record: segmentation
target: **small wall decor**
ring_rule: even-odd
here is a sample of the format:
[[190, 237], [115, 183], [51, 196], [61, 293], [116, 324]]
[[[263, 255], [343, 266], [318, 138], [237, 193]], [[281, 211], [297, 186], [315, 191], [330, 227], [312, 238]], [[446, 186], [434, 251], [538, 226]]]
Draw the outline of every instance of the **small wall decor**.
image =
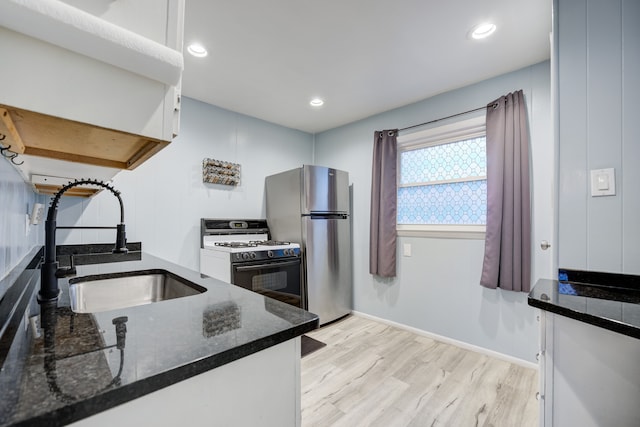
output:
[[208, 183], [228, 185], [238, 185], [240, 182], [240, 164], [223, 161], [207, 158], [203, 159], [203, 182]]

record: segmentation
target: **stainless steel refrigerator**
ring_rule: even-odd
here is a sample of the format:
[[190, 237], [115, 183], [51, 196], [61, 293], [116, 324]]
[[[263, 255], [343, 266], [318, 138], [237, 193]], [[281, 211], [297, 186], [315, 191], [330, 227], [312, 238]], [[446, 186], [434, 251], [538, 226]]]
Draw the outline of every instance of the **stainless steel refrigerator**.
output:
[[347, 172], [319, 166], [305, 165], [299, 168], [266, 177], [266, 216], [272, 239], [296, 242], [301, 244], [303, 271], [302, 282], [306, 309], [318, 315], [321, 325], [337, 319], [351, 312], [353, 298], [352, 281], [350, 221], [349, 212], [349, 185]]

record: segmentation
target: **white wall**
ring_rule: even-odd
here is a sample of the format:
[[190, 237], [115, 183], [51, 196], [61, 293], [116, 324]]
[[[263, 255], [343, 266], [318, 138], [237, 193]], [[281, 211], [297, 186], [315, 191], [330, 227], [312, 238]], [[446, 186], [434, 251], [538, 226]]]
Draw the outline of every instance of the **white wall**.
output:
[[[355, 310], [482, 347], [532, 362], [537, 350], [537, 327], [534, 308], [527, 306], [527, 294], [498, 290], [489, 290], [479, 285], [484, 247], [483, 240], [447, 239], [404, 237], [398, 238], [398, 277], [392, 280], [381, 280], [368, 273], [369, 215], [372, 149], [374, 131], [409, 126], [485, 105], [499, 96], [523, 88], [528, 111], [532, 150], [534, 198], [534, 216], [545, 200], [553, 206], [552, 178], [545, 175], [553, 166], [553, 160], [538, 155], [537, 151], [541, 145], [552, 146], [550, 102], [550, 65], [545, 62], [470, 86], [436, 96], [412, 105], [390, 111], [316, 135], [315, 163], [349, 171], [353, 183], [354, 301]], [[403, 257], [401, 250], [403, 243], [412, 244], [412, 257]], [[536, 281], [540, 277], [540, 270], [534, 267]], [[543, 185], [538, 185], [538, 179], [543, 175]]]
[[[559, 267], [640, 274], [640, 173], [640, 144], [636, 127], [640, 116], [640, 106], [637, 100], [640, 89], [640, 3], [636, 0], [560, 0], [557, 14], [558, 23], [559, 147]], [[616, 171], [616, 196], [590, 197], [589, 170], [611, 167]]]
[[[313, 136], [303, 132], [286, 128], [183, 97], [180, 134], [171, 144], [135, 170], [120, 172], [114, 180], [114, 187], [121, 191], [125, 207], [125, 219], [128, 241], [142, 241], [144, 251], [195, 270], [199, 270], [200, 217], [227, 218], [265, 218], [264, 191], [264, 176], [310, 163], [312, 158]], [[115, 225], [119, 218], [117, 200], [108, 192], [104, 191], [90, 199], [65, 197], [61, 200], [57, 225]], [[212, 158], [241, 164], [241, 184], [236, 187], [202, 183], [202, 162], [204, 158]], [[58, 244], [105, 242], [114, 241], [114, 231], [76, 230], [58, 230]]]
[[[34, 203], [45, 203], [45, 198], [34, 193], [31, 186], [25, 183], [18, 171], [5, 158], [0, 158], [0, 279], [4, 278], [23, 258], [35, 245], [43, 244], [44, 234], [42, 224], [37, 226], [30, 226], [29, 236], [26, 235], [26, 214], [31, 213]], [[5, 290], [0, 288], [0, 298]], [[21, 158], [14, 159], [19, 162]]]

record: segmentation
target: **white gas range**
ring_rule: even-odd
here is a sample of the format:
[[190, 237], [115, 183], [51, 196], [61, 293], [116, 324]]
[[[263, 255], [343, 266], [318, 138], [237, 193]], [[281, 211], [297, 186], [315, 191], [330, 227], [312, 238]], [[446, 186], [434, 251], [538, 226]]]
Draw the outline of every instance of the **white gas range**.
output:
[[212, 219], [202, 218], [201, 226], [200, 272], [205, 275], [228, 282], [285, 302], [298, 307], [304, 307], [304, 295], [301, 283], [300, 245], [296, 243], [269, 240], [269, 233], [266, 220], [246, 220]]

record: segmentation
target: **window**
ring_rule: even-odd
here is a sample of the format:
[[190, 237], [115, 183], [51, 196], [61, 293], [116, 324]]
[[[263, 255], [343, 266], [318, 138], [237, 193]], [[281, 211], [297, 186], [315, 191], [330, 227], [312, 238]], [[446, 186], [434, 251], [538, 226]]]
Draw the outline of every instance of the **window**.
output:
[[398, 209], [397, 227], [400, 235], [441, 234], [445, 237], [472, 237], [483, 238], [486, 221], [486, 159], [485, 118], [484, 116], [397, 137], [399, 150]]

